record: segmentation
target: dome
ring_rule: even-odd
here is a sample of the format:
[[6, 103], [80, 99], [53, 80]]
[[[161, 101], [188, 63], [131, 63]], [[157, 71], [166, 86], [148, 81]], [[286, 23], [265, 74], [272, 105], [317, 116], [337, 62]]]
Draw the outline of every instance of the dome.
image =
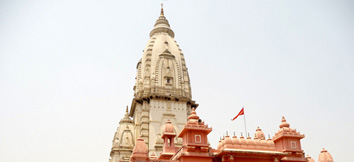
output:
[[232, 138], [232, 143], [235, 144], [239, 144], [239, 140], [235, 134], [234, 132], [234, 136]]
[[275, 145], [274, 141], [273, 141], [270, 139], [267, 140], [267, 145], [270, 147], [274, 147]]
[[232, 144], [232, 140], [228, 134], [229, 133], [226, 133], [225, 140], [225, 144]]
[[290, 126], [291, 125], [287, 123], [285, 118], [284, 115], [282, 118], [282, 122], [279, 127], [282, 128], [284, 127], [289, 128]]
[[165, 126], [162, 133], [162, 137], [160, 138], [164, 138], [166, 137], [170, 138], [171, 137], [175, 137], [176, 135], [175, 130], [173, 125], [172, 125], [170, 120], [167, 120], [165, 124]]
[[333, 159], [329, 152], [327, 152], [327, 150], [323, 148], [319, 156], [319, 158], [318, 162], [333, 162]]
[[256, 130], [255, 136], [255, 140], [256, 138], [261, 140], [265, 140], [265, 136], [263, 132], [259, 127], [259, 125]]
[[164, 134], [175, 134], [175, 133], [173, 125], [172, 125], [170, 120], [167, 120], [165, 127]]

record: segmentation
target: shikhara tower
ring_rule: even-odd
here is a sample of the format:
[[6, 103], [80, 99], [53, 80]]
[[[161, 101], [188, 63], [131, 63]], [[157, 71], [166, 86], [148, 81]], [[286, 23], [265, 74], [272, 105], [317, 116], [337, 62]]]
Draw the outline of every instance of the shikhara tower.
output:
[[[179, 134], [186, 123], [192, 108], [199, 106], [192, 100], [190, 80], [183, 52], [182, 51], [174, 38], [174, 33], [168, 21], [164, 15], [163, 7], [161, 13], [150, 34], [150, 38], [143, 52], [143, 56], [137, 64], [137, 68], [136, 81], [134, 87], [134, 96], [129, 113], [127, 108], [125, 117], [121, 120], [118, 128], [114, 136], [110, 162], [128, 161], [136, 141], [140, 137], [143, 139], [148, 147], [148, 151], [159, 155], [163, 148], [163, 141], [161, 138], [167, 119], [171, 122], [174, 127], [176, 133]], [[174, 141], [176, 146], [182, 146], [182, 139], [176, 137]]]

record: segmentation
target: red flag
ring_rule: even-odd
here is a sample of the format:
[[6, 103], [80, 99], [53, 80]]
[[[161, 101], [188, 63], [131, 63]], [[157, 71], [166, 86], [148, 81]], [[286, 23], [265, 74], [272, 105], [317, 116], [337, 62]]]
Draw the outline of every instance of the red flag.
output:
[[232, 121], [236, 119], [238, 116], [243, 115], [244, 115], [244, 108], [243, 106], [241, 110], [238, 114], [238, 115], [233, 118]]

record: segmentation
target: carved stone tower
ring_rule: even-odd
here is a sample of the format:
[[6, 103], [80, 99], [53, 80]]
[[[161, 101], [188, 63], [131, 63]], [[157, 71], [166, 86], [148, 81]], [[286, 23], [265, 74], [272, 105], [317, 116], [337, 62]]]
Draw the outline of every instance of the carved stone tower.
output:
[[[187, 121], [187, 118], [190, 114], [192, 108], [197, 108], [198, 105], [192, 100], [190, 80], [184, 56], [182, 51], [174, 38], [174, 33], [168, 21], [164, 15], [163, 9], [161, 6], [161, 13], [150, 34], [150, 38], [143, 52], [143, 56], [137, 64], [137, 68], [136, 81], [134, 87], [134, 96], [129, 114], [132, 119], [133, 130], [132, 133], [133, 141], [140, 137], [144, 140], [148, 148], [149, 156], [153, 154], [158, 155], [162, 152], [163, 144], [162, 137], [166, 121], [169, 120], [174, 127], [176, 134], [180, 133]], [[182, 138], [175, 137], [174, 141], [176, 146], [182, 146]], [[121, 157], [113, 158], [111, 153], [111, 161], [116, 162], [119, 160], [125, 161], [126, 158]], [[114, 147], [117, 156], [119, 148]], [[123, 136], [117, 132], [116, 136]]]

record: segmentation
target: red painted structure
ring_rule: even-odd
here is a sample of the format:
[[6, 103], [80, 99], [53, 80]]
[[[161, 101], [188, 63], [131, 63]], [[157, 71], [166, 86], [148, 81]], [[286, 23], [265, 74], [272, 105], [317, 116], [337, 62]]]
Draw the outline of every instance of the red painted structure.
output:
[[[278, 131], [272, 139], [265, 139], [264, 134], [260, 128], [257, 128], [255, 138], [248, 137], [246, 138], [242, 136], [238, 139], [235, 135], [231, 137], [227, 134], [224, 138], [220, 140], [216, 150], [210, 147], [207, 136], [212, 130], [211, 128], [202, 121], [193, 109], [190, 116], [188, 117], [188, 121], [181, 132], [178, 136], [183, 139], [183, 143], [182, 147], [176, 147], [174, 140], [176, 133], [173, 126], [169, 120], [166, 123], [162, 138], [164, 142], [163, 152], [157, 157], [153, 152], [149, 157], [147, 148], [142, 138], [138, 139], [134, 148], [130, 161], [133, 162], [315, 162], [311, 157], [304, 157], [304, 152], [301, 148], [301, 144], [300, 140], [306, 136], [302, 135], [295, 129], [290, 128], [290, 124], [286, 122], [285, 118], [283, 117]], [[319, 162], [333, 162], [333, 158], [325, 149], [320, 155]]]

